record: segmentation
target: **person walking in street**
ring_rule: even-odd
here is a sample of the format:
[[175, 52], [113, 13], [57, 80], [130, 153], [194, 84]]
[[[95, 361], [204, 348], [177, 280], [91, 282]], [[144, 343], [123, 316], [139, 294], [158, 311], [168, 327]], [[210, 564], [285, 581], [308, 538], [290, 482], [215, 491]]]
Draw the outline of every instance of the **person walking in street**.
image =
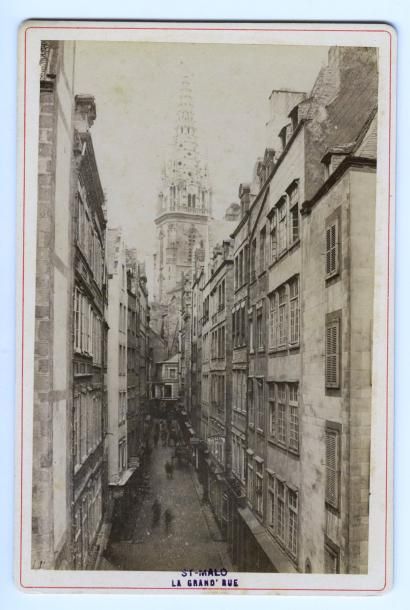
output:
[[171, 527], [172, 522], [174, 517], [172, 512], [168, 507], [165, 511], [164, 516], [165, 526], [166, 534], [169, 534]]
[[166, 475], [168, 479], [172, 479], [173, 477], [173, 467], [174, 469], [172, 462], [170, 462], [167, 460], [165, 464], [165, 469]]
[[152, 526], [154, 527], [158, 525], [160, 521], [161, 513], [161, 505], [158, 499], [159, 498], [156, 498], [152, 506]]
[[158, 447], [159, 435], [159, 429], [156, 429], [154, 432], [154, 437], [153, 437], [155, 449], [156, 448]]
[[164, 426], [161, 432], [161, 437], [162, 445], [164, 448], [167, 444], [167, 431], [165, 427]]

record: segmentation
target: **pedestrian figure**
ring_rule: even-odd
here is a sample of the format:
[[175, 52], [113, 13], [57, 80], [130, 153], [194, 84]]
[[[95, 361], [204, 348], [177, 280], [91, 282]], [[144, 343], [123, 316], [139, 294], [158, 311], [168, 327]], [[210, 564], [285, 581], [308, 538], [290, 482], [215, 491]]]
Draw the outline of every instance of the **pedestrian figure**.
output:
[[159, 439], [159, 430], [155, 430], [154, 437], [154, 444], [155, 448], [157, 448]]
[[152, 506], [152, 526], [154, 527], [158, 525], [160, 521], [161, 511], [161, 505], [158, 499], [159, 498], [156, 498]]
[[168, 479], [171, 479], [173, 474], [173, 466], [171, 462], [167, 461], [165, 464], [165, 469], [166, 475]]
[[167, 508], [164, 513], [165, 527], [166, 533], [168, 534], [170, 530], [172, 521], [174, 517], [172, 511], [168, 508]]
[[161, 432], [161, 434], [162, 446], [165, 447], [167, 443], [167, 432], [165, 428], [166, 427], [164, 427]]

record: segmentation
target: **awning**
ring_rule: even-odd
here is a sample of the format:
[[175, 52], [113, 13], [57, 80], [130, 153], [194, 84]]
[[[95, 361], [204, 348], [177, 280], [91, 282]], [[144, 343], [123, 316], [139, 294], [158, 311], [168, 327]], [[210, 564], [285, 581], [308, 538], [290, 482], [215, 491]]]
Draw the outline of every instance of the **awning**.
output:
[[269, 559], [276, 570], [280, 573], [298, 573], [294, 565], [284, 552], [279, 545], [270, 535], [258, 520], [248, 506], [244, 508], [238, 508], [238, 512], [252, 533], [256, 541]]

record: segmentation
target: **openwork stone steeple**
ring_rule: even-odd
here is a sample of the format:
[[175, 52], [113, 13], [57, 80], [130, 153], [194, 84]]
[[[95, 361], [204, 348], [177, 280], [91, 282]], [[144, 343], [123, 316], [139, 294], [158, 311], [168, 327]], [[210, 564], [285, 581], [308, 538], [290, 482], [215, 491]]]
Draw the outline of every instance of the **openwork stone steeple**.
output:
[[170, 211], [176, 211], [207, 215], [211, 213], [211, 195], [207, 168], [201, 161], [198, 150], [197, 134], [194, 117], [191, 84], [189, 75], [185, 75], [182, 80], [172, 154], [165, 164], [162, 175], [162, 181], [158, 204], [158, 215]]

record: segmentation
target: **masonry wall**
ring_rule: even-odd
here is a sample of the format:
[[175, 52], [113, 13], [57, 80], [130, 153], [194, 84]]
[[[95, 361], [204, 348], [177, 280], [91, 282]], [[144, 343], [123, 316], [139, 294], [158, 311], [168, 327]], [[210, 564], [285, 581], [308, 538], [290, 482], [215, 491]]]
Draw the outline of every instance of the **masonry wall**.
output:
[[374, 270], [376, 178], [375, 170], [359, 170], [351, 169], [350, 174], [351, 208], [350, 227], [351, 251], [351, 322], [350, 403], [350, 420], [349, 521], [349, 573], [367, 573], [368, 559], [369, 496], [370, 466], [371, 419], [372, 363], [373, 305], [375, 269]]
[[70, 511], [71, 495], [69, 474], [71, 467], [70, 411], [72, 406], [71, 391], [71, 299], [72, 281], [70, 192], [72, 165], [72, 117], [74, 54], [74, 43], [49, 43], [54, 52], [52, 65], [48, 65], [47, 73], [55, 73], [55, 81], [43, 78], [40, 88], [37, 237], [34, 405], [33, 434], [32, 556], [33, 568], [56, 568], [66, 566], [70, 560]]

